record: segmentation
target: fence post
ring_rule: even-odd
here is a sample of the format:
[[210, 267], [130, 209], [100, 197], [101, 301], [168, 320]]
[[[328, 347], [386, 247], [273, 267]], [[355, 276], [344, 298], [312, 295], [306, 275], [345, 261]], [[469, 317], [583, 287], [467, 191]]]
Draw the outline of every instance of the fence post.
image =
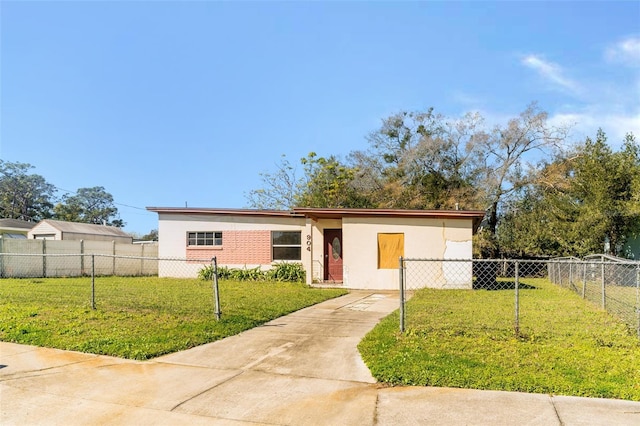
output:
[[43, 253], [42, 259], [42, 263], [43, 267], [42, 272], [43, 270], [42, 276], [45, 277], [47, 276], [46, 254], [46, 244], [47, 240], [43, 238], [42, 243], [42, 255]]
[[93, 253], [91, 256], [91, 275], [92, 279], [91, 294], [91, 305], [92, 309], [96, 310], [95, 297], [95, 256]]
[[572, 269], [573, 262], [570, 262], [569, 265], [569, 287], [574, 287], [573, 276], [573, 267]]
[[116, 240], [112, 241], [112, 276], [116, 276]]
[[404, 291], [404, 270], [403, 272], [404, 266], [403, 258], [401, 255], [399, 258], [399, 288], [400, 310], [399, 309], [400, 317], [400, 332], [404, 334], [405, 328], [405, 323], [404, 300], [405, 296]]
[[563, 284], [562, 277], [564, 271], [562, 270], [564, 269], [562, 263], [561, 263], [559, 264], [558, 265], [558, 281], [560, 286], [562, 287]]
[[140, 244], [141, 248], [141, 253], [140, 272], [140, 276], [144, 276], [144, 266], [145, 248], [145, 244]]
[[84, 249], [84, 240], [80, 240], [80, 276], [86, 276], [85, 269]]
[[215, 310], [214, 312], [217, 320], [219, 321], [221, 317], [221, 313], [219, 295], [218, 279], [217, 262], [217, 257], [212, 257], [213, 267], [213, 285], [215, 306]]
[[605, 264], [604, 260], [602, 260], [601, 267], [601, 275], [602, 295], [602, 309], [606, 311], [606, 300], [605, 279]]
[[515, 264], [515, 334], [516, 338], [520, 336], [519, 321], [519, 263], [516, 259]]
[[639, 339], [640, 337], [640, 264], [639, 264], [636, 271], [636, 302], [637, 324], [637, 332]]
[[4, 253], [4, 239], [0, 237], [0, 277], [5, 277], [5, 270], [4, 266], [5, 262], [4, 263], [5, 258]]
[[582, 295], [583, 300], [586, 296], [586, 289], [587, 271], [587, 264], [585, 263], [583, 263], [583, 276]]

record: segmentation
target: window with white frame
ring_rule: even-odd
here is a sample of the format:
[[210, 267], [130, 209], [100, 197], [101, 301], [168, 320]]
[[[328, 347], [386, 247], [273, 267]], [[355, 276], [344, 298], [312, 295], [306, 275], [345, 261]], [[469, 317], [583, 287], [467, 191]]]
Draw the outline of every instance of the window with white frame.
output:
[[187, 232], [187, 246], [191, 247], [202, 246], [222, 246], [222, 232]]
[[271, 235], [272, 247], [272, 261], [285, 260], [301, 260], [301, 231], [272, 231]]

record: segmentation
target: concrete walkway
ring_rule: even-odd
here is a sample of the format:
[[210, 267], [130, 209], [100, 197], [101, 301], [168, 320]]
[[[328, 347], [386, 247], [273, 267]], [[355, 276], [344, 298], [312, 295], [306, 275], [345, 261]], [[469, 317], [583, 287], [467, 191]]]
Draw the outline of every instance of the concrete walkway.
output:
[[85, 425], [108, 424], [124, 425], [201, 424], [230, 425], [258, 424], [277, 425], [528, 425], [640, 425], [640, 403], [636, 402], [504, 392], [422, 387], [388, 388], [377, 384], [360, 358], [355, 345], [383, 317], [398, 307], [396, 294], [357, 291], [297, 312], [236, 336], [182, 352], [143, 362], [0, 342], [0, 425], [44, 424]]

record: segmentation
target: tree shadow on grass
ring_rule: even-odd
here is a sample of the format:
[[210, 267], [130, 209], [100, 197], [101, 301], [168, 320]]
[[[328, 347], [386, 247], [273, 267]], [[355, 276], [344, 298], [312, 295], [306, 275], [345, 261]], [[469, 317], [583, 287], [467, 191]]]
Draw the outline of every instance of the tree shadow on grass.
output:
[[[475, 280], [473, 283], [473, 290], [489, 290], [493, 291], [498, 290], [515, 290], [516, 286], [515, 280], [513, 281], [486, 281], [488, 280], [481, 281]], [[538, 289], [535, 286], [527, 284], [521, 282], [517, 285], [519, 289], [527, 290]]]

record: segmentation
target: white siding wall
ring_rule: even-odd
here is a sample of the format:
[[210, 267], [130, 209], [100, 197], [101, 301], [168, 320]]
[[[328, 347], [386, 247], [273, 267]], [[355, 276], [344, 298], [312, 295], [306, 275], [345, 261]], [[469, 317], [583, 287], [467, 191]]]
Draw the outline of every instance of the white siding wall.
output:
[[55, 240], [61, 240], [62, 238], [61, 232], [46, 222], [42, 222], [32, 228], [28, 233], [28, 239], [37, 239], [41, 235], [55, 235]]

